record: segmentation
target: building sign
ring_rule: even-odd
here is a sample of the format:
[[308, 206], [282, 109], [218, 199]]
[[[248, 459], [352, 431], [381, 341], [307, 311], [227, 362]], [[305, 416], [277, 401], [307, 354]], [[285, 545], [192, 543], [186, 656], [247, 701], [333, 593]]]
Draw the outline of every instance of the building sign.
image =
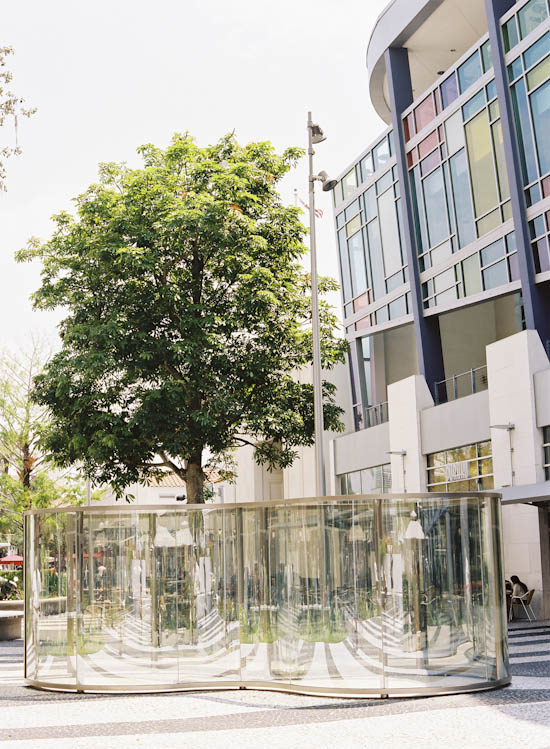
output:
[[450, 463], [445, 465], [446, 478], [447, 482], [466, 480], [469, 478], [469, 465], [468, 461], [459, 461], [461, 462]]

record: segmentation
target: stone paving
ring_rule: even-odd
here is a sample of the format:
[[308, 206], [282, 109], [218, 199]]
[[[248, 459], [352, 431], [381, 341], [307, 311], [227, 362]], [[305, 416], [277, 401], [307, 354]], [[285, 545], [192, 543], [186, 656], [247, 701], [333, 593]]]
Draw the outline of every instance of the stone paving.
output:
[[44, 692], [24, 686], [22, 669], [23, 641], [0, 642], [0, 747], [58, 749], [78, 747], [191, 747], [195, 749], [236, 746], [242, 749], [249, 747], [329, 747], [334, 746], [371, 747], [462, 747], [507, 747], [511, 745], [525, 745], [533, 749], [550, 749], [550, 621], [531, 624], [513, 623], [510, 635], [510, 657], [513, 675], [512, 685], [504, 689], [475, 694], [415, 699], [351, 700], [297, 696], [274, 692], [234, 691], [126, 696], [86, 695]]

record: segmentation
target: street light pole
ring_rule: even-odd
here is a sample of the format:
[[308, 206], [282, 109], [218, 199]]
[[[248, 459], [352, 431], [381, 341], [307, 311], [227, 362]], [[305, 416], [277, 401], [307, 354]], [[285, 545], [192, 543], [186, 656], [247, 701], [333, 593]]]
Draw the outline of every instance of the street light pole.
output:
[[323, 444], [323, 414], [322, 391], [320, 334], [319, 307], [315, 222], [315, 198], [314, 189], [315, 175], [313, 169], [314, 142], [313, 131], [314, 125], [310, 111], [307, 125], [308, 135], [309, 190], [310, 255], [311, 265], [312, 307], [313, 359], [314, 418], [315, 438], [316, 494], [320, 497], [326, 496], [326, 481]]

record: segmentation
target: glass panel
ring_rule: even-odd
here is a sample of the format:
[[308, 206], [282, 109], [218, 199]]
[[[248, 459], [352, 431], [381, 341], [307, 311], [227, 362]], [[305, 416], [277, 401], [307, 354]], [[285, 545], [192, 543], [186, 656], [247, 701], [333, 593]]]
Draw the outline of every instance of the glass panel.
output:
[[446, 238], [449, 234], [449, 230], [445, 190], [442, 171], [441, 169], [437, 169], [425, 179], [423, 185], [430, 246], [438, 244]]
[[405, 296], [402, 296], [388, 305], [388, 308], [390, 320], [394, 320], [407, 315], [407, 309]]
[[493, 144], [495, 156], [501, 201], [507, 200], [510, 195], [507, 173], [501, 122], [497, 121], [491, 127], [493, 140]]
[[527, 81], [528, 89], [530, 90], [536, 87], [550, 77], [550, 55], [533, 68], [527, 75]]
[[499, 209], [497, 209], [490, 213], [482, 219], [477, 222], [477, 226], [478, 236], [481, 237], [488, 233], [499, 226], [501, 222], [501, 214]]
[[393, 176], [391, 170], [384, 174], [384, 176], [377, 180], [376, 185], [376, 192], [378, 196], [383, 192], [387, 190], [391, 186], [393, 182]]
[[344, 230], [338, 232], [339, 253], [340, 261], [340, 273], [343, 298], [345, 302], [352, 298], [351, 287], [351, 279], [347, 243]]
[[498, 101], [494, 100], [490, 105], [489, 108], [489, 112], [490, 120], [492, 121], [497, 119], [500, 117], [500, 113]]
[[373, 154], [369, 153], [361, 160], [360, 165], [362, 177], [362, 181], [366, 181], [374, 172], [372, 155]]
[[529, 68], [550, 52], [550, 33], [546, 33], [538, 40], [526, 50], [523, 56], [524, 58], [525, 67]]
[[503, 27], [503, 32], [505, 52], [509, 52], [519, 41], [519, 36], [516, 22], [516, 18], [514, 15]]
[[374, 220], [368, 224], [367, 229], [368, 240], [370, 259], [370, 269], [372, 280], [373, 298], [376, 299], [386, 294], [383, 260], [382, 255], [382, 248], [378, 220]]
[[550, 139], [548, 136], [550, 125], [550, 82], [547, 82], [531, 95], [531, 103], [533, 118], [533, 123], [538, 154], [539, 159], [540, 173], [544, 175], [550, 171]]
[[518, 18], [521, 37], [523, 39], [541, 23], [544, 21], [548, 14], [546, 0], [530, 0], [524, 7], [519, 10], [518, 14]]
[[401, 253], [400, 241], [394, 197], [392, 193], [388, 191], [378, 198], [379, 219], [382, 238], [382, 243], [385, 273], [386, 276], [391, 276], [399, 270], [403, 264]]
[[492, 80], [486, 85], [487, 100], [490, 101], [496, 97], [497, 96], [496, 85], [494, 80]]
[[417, 132], [418, 132], [428, 125], [436, 116], [434, 104], [432, 95], [431, 94], [419, 104], [414, 111]]
[[421, 173], [423, 177], [428, 173], [441, 162], [441, 158], [439, 150], [434, 151], [427, 157], [421, 162]]
[[464, 147], [465, 143], [464, 128], [460, 111], [458, 111], [448, 119], [445, 121], [446, 141], [449, 155], [452, 155]]
[[495, 261], [504, 256], [505, 252], [504, 241], [501, 239], [482, 249], [480, 254], [481, 256], [481, 262], [483, 266], [487, 265]]
[[482, 89], [473, 97], [462, 107], [463, 119], [467, 120], [471, 117], [482, 108], [484, 107], [486, 102], [484, 89]]
[[523, 71], [523, 69], [521, 57], [517, 57], [508, 67], [508, 73], [509, 81], [513, 81], [521, 75]]
[[342, 180], [343, 198], [345, 200], [352, 195], [357, 187], [357, 180], [356, 175], [355, 168], [354, 168], [344, 176]]
[[451, 103], [457, 99], [459, 94], [456, 74], [454, 73], [442, 83], [440, 88], [443, 108], [447, 108]]
[[479, 257], [477, 253], [462, 261], [462, 266], [465, 297], [482, 292]]
[[434, 130], [431, 134], [421, 141], [418, 146], [420, 158], [423, 158], [435, 148], [436, 148], [439, 142], [438, 131]]
[[357, 216], [346, 224], [346, 234], [348, 238], [357, 232], [360, 228], [361, 224], [360, 218], [361, 217]]
[[466, 139], [469, 159], [475, 210], [477, 216], [485, 213], [498, 203], [498, 197], [493, 162], [491, 139], [487, 113], [485, 109], [465, 125]]
[[477, 50], [457, 69], [460, 91], [462, 94], [481, 77], [481, 64], [479, 52]]
[[503, 260], [483, 271], [482, 272], [484, 288], [486, 290], [506, 284], [509, 280], [508, 275], [508, 269], [506, 261]]
[[364, 194], [364, 202], [365, 208], [366, 220], [369, 221], [374, 218], [377, 214], [377, 205], [375, 187], [370, 187]]
[[491, 69], [493, 65], [492, 60], [491, 45], [488, 39], [481, 47], [481, 51], [483, 67], [483, 72], [486, 73]]
[[364, 293], [367, 288], [367, 281], [364, 250], [362, 236], [362, 232], [357, 232], [348, 242], [349, 252], [352, 287], [354, 297]]
[[475, 240], [475, 231], [469, 175], [465, 149], [461, 151], [449, 161], [453, 195], [453, 203], [455, 211], [459, 244], [460, 248]]
[[432, 262], [432, 266], [434, 266], [449, 259], [451, 257], [453, 250], [451, 241], [447, 241], [443, 243], [443, 244], [432, 250], [431, 254]]
[[382, 168], [390, 159], [390, 153], [389, 144], [387, 138], [386, 138], [374, 147], [372, 152], [373, 156], [374, 164], [375, 171]]

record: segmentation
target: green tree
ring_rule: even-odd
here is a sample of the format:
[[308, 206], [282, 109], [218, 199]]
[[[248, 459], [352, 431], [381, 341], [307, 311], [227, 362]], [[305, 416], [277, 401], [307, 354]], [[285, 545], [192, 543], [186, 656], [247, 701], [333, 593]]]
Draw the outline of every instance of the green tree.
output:
[[84, 494], [77, 475], [59, 472], [48, 454], [43, 451], [40, 444], [40, 438], [49, 425], [49, 415], [47, 409], [36, 404], [32, 399], [33, 380], [42, 370], [44, 356], [40, 347], [35, 345], [30, 352], [20, 356], [4, 355], [0, 361], [0, 535], [11, 534], [14, 545], [22, 549], [23, 514], [26, 510], [65, 504], [78, 504], [83, 500]]
[[[147, 144], [139, 149], [145, 165], [140, 170], [110, 163], [100, 166], [100, 180], [76, 200], [77, 216], [59, 213], [53, 238], [43, 244], [33, 239], [18, 259], [39, 258], [43, 261], [42, 284], [34, 296], [34, 304], [41, 309], [64, 308], [68, 313], [61, 325], [62, 347], [36, 381], [35, 400], [50, 409], [54, 420], [44, 442], [63, 466], [81, 462], [96, 483], [111, 484], [120, 497], [128, 484], [144, 481], [160, 470], [171, 469], [185, 481], [190, 502], [204, 501], [205, 468], [217, 466], [240, 444], [254, 444], [256, 460], [271, 468], [291, 465], [298, 445], [313, 444], [313, 386], [298, 382], [296, 373], [311, 362], [310, 280], [299, 262], [306, 250], [299, 208], [284, 206], [275, 187], [302, 154], [295, 148], [278, 155], [268, 142], [240, 146], [231, 134], [214, 145], [200, 149], [188, 135], [176, 135], [166, 151]], [[345, 343], [336, 336], [336, 319], [324, 301], [321, 310], [323, 364], [327, 368], [344, 359]], [[325, 428], [339, 430], [341, 410], [334, 404], [334, 386], [323, 383]], [[322, 279], [322, 293], [335, 288], [333, 280]]]
[[13, 76], [7, 67], [7, 57], [14, 52], [10, 46], [2, 46], [0, 49], [0, 127], [5, 124], [6, 119], [13, 118], [16, 130], [15, 145], [12, 147], [7, 146], [0, 149], [0, 190], [5, 190], [5, 179], [6, 175], [5, 162], [10, 156], [20, 154], [21, 150], [17, 141], [17, 126], [18, 116], [30, 117], [37, 110], [33, 108], [28, 108], [24, 106], [24, 100], [15, 95], [10, 89], [10, 85]]

